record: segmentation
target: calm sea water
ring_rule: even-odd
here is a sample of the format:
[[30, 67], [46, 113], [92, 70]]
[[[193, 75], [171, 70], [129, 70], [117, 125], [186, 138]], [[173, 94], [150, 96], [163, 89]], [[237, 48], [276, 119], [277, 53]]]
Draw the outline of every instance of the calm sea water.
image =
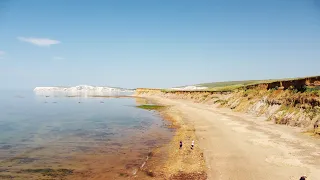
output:
[[[84, 154], [91, 155], [99, 149], [112, 155], [120, 151], [138, 151], [132, 154], [147, 153], [146, 150], [152, 148], [160, 143], [163, 143], [169, 140], [171, 131], [164, 127], [164, 122], [157, 113], [139, 109], [135, 107], [140, 100], [132, 98], [96, 98], [72, 97], [37, 95], [32, 92], [26, 91], [6, 91], [0, 93], [0, 162], [3, 167], [13, 168], [13, 171], [19, 169], [35, 167], [39, 165], [53, 167], [58, 163], [61, 167], [68, 158], [74, 160]], [[126, 160], [119, 161], [119, 165], [125, 166]], [[141, 159], [142, 156], [136, 155]], [[69, 166], [72, 164], [70, 159]]]

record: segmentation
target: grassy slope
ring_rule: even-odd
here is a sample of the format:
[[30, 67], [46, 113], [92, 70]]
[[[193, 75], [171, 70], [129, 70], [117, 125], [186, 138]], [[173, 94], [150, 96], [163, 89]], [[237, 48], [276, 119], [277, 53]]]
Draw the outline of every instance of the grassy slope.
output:
[[233, 90], [242, 87], [250, 85], [258, 84], [263, 83], [269, 83], [279, 81], [290, 80], [294, 80], [303, 79], [307, 77], [301, 77], [303, 78], [297, 77], [299, 78], [291, 78], [279, 79], [261, 80], [253, 80], [235, 81], [216, 82], [209, 83], [205, 83], [197, 84], [194, 86], [207, 87], [210, 89], [208, 90], [218, 91], [229, 90]]
[[226, 91], [233, 90], [246, 86], [255, 84], [271, 82], [275, 80], [248, 80], [246, 81], [235, 81], [219, 82], [209, 83], [199, 84], [198, 86], [208, 87], [210, 89], [208, 90], [217, 91]]
[[244, 81], [233, 81], [219, 82], [205, 83], [196, 85], [199, 86], [211, 88], [216, 88], [221, 87], [232, 86], [247, 85], [257, 83], [260, 81], [258, 80], [248, 80]]

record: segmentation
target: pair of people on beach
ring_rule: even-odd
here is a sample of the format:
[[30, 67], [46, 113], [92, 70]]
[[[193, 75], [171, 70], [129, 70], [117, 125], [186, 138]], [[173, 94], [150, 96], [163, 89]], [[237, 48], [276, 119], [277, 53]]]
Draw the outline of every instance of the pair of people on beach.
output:
[[307, 176], [306, 177], [305, 175], [301, 177], [300, 180], [306, 180]]
[[[194, 147], [194, 140], [192, 140], [191, 147], [192, 151]], [[181, 140], [180, 142], [180, 149], [181, 149], [183, 145]]]

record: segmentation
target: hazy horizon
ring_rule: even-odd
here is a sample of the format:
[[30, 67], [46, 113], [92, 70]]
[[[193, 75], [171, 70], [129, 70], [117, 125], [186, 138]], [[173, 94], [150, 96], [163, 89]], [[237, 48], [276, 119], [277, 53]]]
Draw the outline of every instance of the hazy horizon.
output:
[[311, 76], [319, 75], [320, 39], [320, 3], [316, 0], [295, 1], [289, 0], [280, 1], [276, 0], [261, 1], [249, 0], [203, 1], [199, 2], [191, 1], [149, 1], [145, 0], [127, 1], [105, 1], [101, 0], [87, 1], [63, 0], [49, 1], [34, 0], [24, 1], [6, 0], [0, 2], [0, 89], [32, 89], [38, 86], [74, 86], [84, 84], [89, 85], [128, 88], [148, 87], [153, 88], [164, 88], [212, 82], [251, 80], [276, 79]]

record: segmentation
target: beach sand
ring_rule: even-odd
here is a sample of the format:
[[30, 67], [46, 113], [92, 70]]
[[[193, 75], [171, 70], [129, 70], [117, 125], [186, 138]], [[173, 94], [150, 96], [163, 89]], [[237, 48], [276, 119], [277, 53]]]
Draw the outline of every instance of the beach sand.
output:
[[[202, 151], [196, 142], [198, 142], [197, 138], [195, 134], [195, 130], [192, 124], [185, 121], [180, 111], [175, 108], [176, 107], [167, 106], [163, 109], [158, 111], [163, 118], [167, 123], [167, 127], [173, 129], [175, 133], [172, 139], [169, 143], [162, 145], [161, 147], [157, 147], [153, 149], [152, 154], [146, 163], [143, 168], [140, 169], [136, 176], [131, 177], [137, 179], [156, 179], [185, 180], [197, 179], [198, 180], [203, 180], [207, 179], [206, 171], [207, 171]], [[143, 99], [137, 98], [137, 104], [150, 104], [148, 103], [162, 104], [161, 102], [154, 99]], [[191, 148], [192, 139], [195, 141], [195, 146], [192, 150]], [[183, 144], [181, 150], [179, 147], [181, 140]], [[146, 174], [150, 177], [146, 177], [140, 173]]]
[[[167, 161], [158, 172], [166, 172], [169, 178], [178, 173], [183, 174], [190, 174], [189, 178], [185, 177], [179, 179], [198, 179], [205, 178], [206, 174], [200, 174], [206, 169], [208, 179], [217, 180], [271, 180], [275, 179], [288, 180], [297, 180], [303, 175], [307, 175], [309, 180], [317, 180], [320, 176], [320, 143], [319, 139], [308, 136], [293, 128], [274, 124], [268, 121], [264, 118], [251, 116], [246, 114], [233, 112], [231, 110], [218, 108], [202, 104], [198, 104], [185, 100], [169, 99], [158, 97], [148, 97], [161, 104], [170, 106], [165, 114], [169, 115], [169, 118], [177, 120], [177, 124], [182, 126], [179, 133], [179, 127], [176, 135], [168, 146], [168, 157]], [[180, 139], [186, 142], [183, 152], [179, 151], [178, 147]], [[195, 151], [191, 151], [189, 147], [193, 138], [195, 141]], [[202, 167], [202, 150], [204, 158], [207, 167]], [[200, 177], [192, 177], [191, 173], [197, 173]]]

